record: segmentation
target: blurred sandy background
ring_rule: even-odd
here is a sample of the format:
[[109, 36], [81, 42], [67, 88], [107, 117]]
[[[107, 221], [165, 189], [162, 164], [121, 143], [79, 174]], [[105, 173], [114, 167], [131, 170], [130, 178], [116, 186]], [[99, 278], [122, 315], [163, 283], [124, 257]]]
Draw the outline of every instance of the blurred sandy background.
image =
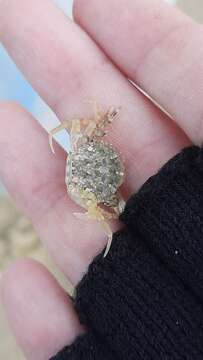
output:
[[[4, 191], [3, 191], [0, 183], [0, 273], [15, 259], [22, 256], [31, 256], [45, 264], [56, 276], [63, 285], [67, 287], [68, 286], [62, 275], [54, 265], [44, 249], [40, 244], [37, 236], [28, 220], [24, 218]], [[2, 307], [0, 305], [0, 360], [25, 360], [14, 340], [8, 328]], [[177, 0], [177, 5], [198, 21], [203, 22], [203, 0]], [[71, 5], [71, 0], [67, 0], [70, 8]], [[0, 82], [1, 80], [1, 74], [0, 76]]]

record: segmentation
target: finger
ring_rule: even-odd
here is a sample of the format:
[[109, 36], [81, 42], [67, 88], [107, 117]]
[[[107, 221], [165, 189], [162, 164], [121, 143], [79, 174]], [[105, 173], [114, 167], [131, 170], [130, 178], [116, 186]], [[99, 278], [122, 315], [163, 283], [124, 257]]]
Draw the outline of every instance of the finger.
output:
[[62, 120], [70, 118], [76, 115], [90, 115], [91, 109], [84, 103], [84, 99], [93, 99], [99, 101], [105, 108], [111, 105], [122, 106], [123, 110], [119, 120], [114, 123], [112, 141], [117, 144], [126, 159], [128, 172], [126, 178], [129, 191], [135, 190], [135, 182], [138, 187], [163, 163], [180, 149], [186, 142], [185, 138], [182, 133], [177, 134], [177, 129], [169, 124], [166, 118], [157, 110], [141, 94], [137, 92], [113, 66], [86, 34], [76, 25], [67, 19], [61, 11], [51, 2], [47, 0], [43, 1], [21, 0], [16, 8], [14, 0], [10, 0], [0, 3], [0, 27], [1, 39], [17, 64], [23, 71], [38, 92], [53, 109]]
[[113, 0], [106, 2], [89, 0], [88, 5], [80, 0], [76, 0], [74, 10], [76, 20], [92, 37], [126, 75], [137, 83], [166, 109], [176, 120], [179, 125], [196, 144], [201, 144], [203, 139], [202, 112], [203, 84], [203, 43], [203, 29], [185, 15], [175, 8], [160, 0], [129, 1], [121, 0], [117, 1]]
[[79, 209], [68, 197], [64, 181], [65, 161], [66, 155], [57, 145], [56, 150], [56, 157], [51, 152], [48, 145], [48, 138], [47, 134], [30, 114], [16, 104], [5, 103], [0, 106], [1, 129], [0, 136], [0, 176], [5, 185], [15, 201], [31, 220], [41, 239], [61, 269], [69, 278], [73, 284], [78, 282], [89, 263], [96, 253], [104, 248], [106, 240], [98, 224], [93, 222], [81, 222], [73, 215]]
[[75, 338], [83, 331], [68, 296], [48, 271], [40, 264], [30, 259], [26, 259], [18, 262], [10, 267], [3, 276], [1, 283], [1, 296], [6, 312], [10, 324], [14, 334], [25, 355], [27, 360], [46, 360], [53, 356], [65, 346], [72, 343]]

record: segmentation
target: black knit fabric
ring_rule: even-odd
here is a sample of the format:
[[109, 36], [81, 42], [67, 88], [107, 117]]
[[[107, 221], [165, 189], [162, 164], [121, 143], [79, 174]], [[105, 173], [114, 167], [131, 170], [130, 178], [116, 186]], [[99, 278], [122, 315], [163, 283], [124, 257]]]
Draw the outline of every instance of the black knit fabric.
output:
[[203, 359], [203, 151], [195, 146], [185, 150], [165, 165], [157, 175], [149, 179], [137, 194], [129, 200], [121, 219], [125, 224], [124, 229], [114, 235], [113, 244], [107, 257], [103, 259], [103, 254], [98, 255], [90, 266], [88, 272], [77, 287], [75, 302], [75, 306], [81, 321], [87, 328], [87, 334], [78, 338], [74, 344], [66, 348], [56, 355], [52, 360], [144, 360], [160, 359], [167, 360], [198, 360]]
[[78, 360], [76, 359], [85, 360], [114, 360], [115, 358], [111, 352], [111, 350], [106, 347], [104, 348], [102, 343], [101, 343], [96, 339], [95, 339], [94, 335], [89, 332], [88, 333], [88, 334], [84, 336], [79, 336], [77, 339], [71, 346], [67, 347], [60, 352], [57, 356], [57, 357], [52, 358], [54, 359], [67, 360], [65, 359], [74, 360]]

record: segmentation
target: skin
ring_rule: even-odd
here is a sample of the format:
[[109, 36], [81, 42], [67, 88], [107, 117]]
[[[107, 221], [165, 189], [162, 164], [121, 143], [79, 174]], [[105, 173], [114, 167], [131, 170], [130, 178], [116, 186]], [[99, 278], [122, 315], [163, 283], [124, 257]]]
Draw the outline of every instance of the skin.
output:
[[[36, 90], [55, 112], [61, 121], [76, 117], [91, 116], [92, 112], [84, 99], [97, 99], [105, 109], [112, 105], [121, 106], [123, 110], [107, 138], [122, 152], [126, 165], [126, 180], [123, 190], [126, 197], [138, 190], [145, 180], [152, 175], [169, 159], [190, 143], [201, 144], [203, 135], [202, 105], [203, 91], [203, 45], [202, 28], [180, 12], [166, 4], [161, 0], [144, 0], [140, 1], [128, 0], [76, 0], [74, 4], [74, 17], [78, 25], [66, 19], [63, 13], [50, 0], [0, 0], [0, 39], [16, 63]], [[64, 181], [64, 169], [66, 155], [60, 147], [55, 145], [56, 157], [50, 152], [47, 135], [34, 118], [18, 105], [6, 102], [0, 104], [1, 129], [0, 134], [0, 177], [18, 205], [32, 221], [42, 240], [57, 264], [74, 285], [78, 283], [92, 259], [105, 245], [106, 239], [97, 223], [78, 225], [78, 220], [72, 214], [80, 209], [67, 196]], [[83, 330], [69, 300], [54, 278], [42, 265], [27, 259], [12, 265], [3, 276], [1, 282], [1, 297], [5, 307], [11, 327], [28, 360], [46, 360], [64, 346], [71, 343]], [[162, 112], [132, 85], [128, 82], [127, 77], [137, 83], [172, 115], [173, 120]]]

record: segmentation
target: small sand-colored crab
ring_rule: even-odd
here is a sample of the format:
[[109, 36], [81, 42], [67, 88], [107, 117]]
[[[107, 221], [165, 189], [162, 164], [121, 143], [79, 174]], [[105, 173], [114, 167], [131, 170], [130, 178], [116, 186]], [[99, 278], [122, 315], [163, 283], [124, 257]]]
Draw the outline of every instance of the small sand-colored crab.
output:
[[111, 245], [112, 239], [112, 231], [109, 222], [112, 219], [116, 219], [123, 210], [125, 203], [121, 196], [119, 189], [124, 180], [124, 166], [120, 157], [112, 145], [102, 140], [105, 134], [105, 127], [110, 124], [119, 112], [119, 108], [112, 107], [106, 112], [101, 112], [95, 102], [94, 105], [94, 118], [82, 118], [69, 120], [64, 122], [49, 132], [49, 140], [50, 146], [54, 154], [52, 139], [55, 134], [63, 129], [67, 129], [70, 135], [70, 151], [67, 157], [65, 180], [67, 187], [67, 191], [70, 197], [79, 205], [88, 211], [82, 214], [80, 213], [74, 214], [81, 219], [93, 219], [99, 221], [108, 237], [108, 241], [104, 255], [107, 255]]

